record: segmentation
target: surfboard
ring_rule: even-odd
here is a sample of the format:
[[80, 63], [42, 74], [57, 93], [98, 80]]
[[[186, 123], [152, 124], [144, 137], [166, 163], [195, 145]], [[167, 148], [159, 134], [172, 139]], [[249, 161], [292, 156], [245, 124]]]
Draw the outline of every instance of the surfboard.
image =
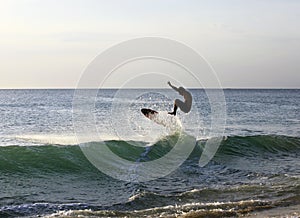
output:
[[178, 117], [168, 114], [168, 112], [166, 111], [157, 111], [147, 108], [142, 108], [141, 111], [145, 117], [146, 117], [157, 124], [161, 125], [170, 129], [174, 129], [176, 130], [182, 127], [179, 119], [178, 118]]
[[146, 108], [142, 108], [141, 111], [144, 115], [145, 116], [151, 120], [153, 120], [156, 116], [157, 114], [158, 116], [158, 112], [154, 110]]

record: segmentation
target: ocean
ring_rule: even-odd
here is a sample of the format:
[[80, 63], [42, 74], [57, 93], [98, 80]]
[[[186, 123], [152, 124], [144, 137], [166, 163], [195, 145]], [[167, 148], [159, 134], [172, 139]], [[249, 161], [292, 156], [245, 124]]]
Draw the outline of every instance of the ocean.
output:
[[[122, 91], [132, 98], [118, 97], [118, 90], [110, 89], [99, 90], [92, 113], [95, 118], [95, 125], [100, 136], [92, 139], [87, 137], [86, 142], [79, 144], [75, 133], [73, 103], [74, 89], [44, 89], [28, 90], [0, 90], [0, 217], [243, 217], [300, 217], [300, 89], [224, 89], [226, 104], [226, 124], [220, 145], [215, 155], [205, 166], [199, 166], [199, 159], [205, 147], [206, 142], [211, 138], [211, 113], [210, 103], [204, 89], [190, 89], [193, 99], [193, 109], [188, 115], [178, 111], [177, 119], [181, 124], [181, 133], [174, 133], [167, 128], [157, 124], [146, 118], [139, 110], [145, 107], [160, 111], [172, 111], [174, 98], [181, 98], [170, 90], [142, 90], [131, 89]], [[166, 175], [152, 180], [139, 182], [117, 179], [103, 172], [89, 161], [82, 149], [83, 145], [96, 147], [107, 146], [113, 153], [121, 158], [134, 163], [144, 163], [162, 158], [172, 150], [174, 143], [182, 132], [195, 137], [194, 148], [184, 162]], [[121, 166], [113, 161], [107, 165]], [[160, 165], [157, 170], [164, 170], [166, 166]], [[105, 154], [100, 153], [99, 159], [104, 158]], [[84, 116], [80, 125], [85, 126]]]

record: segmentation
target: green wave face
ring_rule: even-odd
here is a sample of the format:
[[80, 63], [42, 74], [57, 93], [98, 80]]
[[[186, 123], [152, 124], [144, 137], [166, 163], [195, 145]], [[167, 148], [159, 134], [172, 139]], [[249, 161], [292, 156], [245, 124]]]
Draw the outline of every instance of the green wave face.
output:
[[[40, 173], [41, 172], [46, 173], [57, 172], [55, 173], [72, 172], [85, 172], [95, 168], [87, 161], [79, 146], [66, 146], [46, 145], [44, 146], [14, 146], [0, 147], [0, 172]], [[259, 136], [246, 136], [248, 137], [237, 136], [229, 137], [223, 140], [214, 160], [224, 162], [232, 158], [237, 159], [254, 158], [258, 161], [268, 156], [277, 155], [292, 155], [300, 152], [300, 138], [284, 136], [257, 135]], [[164, 138], [155, 143], [149, 148], [145, 142], [123, 141], [110, 140], [105, 143], [115, 154], [130, 161], [149, 161], [160, 158], [170, 151], [176, 143], [178, 139], [178, 135], [173, 135]], [[197, 142], [194, 150], [189, 158], [199, 158], [205, 144], [205, 139]], [[91, 143], [97, 146], [97, 141]], [[103, 143], [99, 143], [99, 146], [103, 146]]]

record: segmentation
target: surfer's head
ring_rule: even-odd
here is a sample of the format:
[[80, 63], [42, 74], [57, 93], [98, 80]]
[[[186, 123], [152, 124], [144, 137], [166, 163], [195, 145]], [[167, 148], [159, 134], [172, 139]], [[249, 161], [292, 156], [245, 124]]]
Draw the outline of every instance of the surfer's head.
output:
[[179, 87], [178, 90], [179, 94], [183, 96], [185, 89], [183, 87]]

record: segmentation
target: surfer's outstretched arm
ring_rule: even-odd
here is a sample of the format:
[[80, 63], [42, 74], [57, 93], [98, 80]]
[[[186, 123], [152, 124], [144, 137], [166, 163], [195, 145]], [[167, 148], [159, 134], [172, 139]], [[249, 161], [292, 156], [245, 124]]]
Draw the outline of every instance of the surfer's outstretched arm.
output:
[[171, 84], [169, 80], [168, 83], [168, 85], [176, 91], [179, 92], [179, 89]]

